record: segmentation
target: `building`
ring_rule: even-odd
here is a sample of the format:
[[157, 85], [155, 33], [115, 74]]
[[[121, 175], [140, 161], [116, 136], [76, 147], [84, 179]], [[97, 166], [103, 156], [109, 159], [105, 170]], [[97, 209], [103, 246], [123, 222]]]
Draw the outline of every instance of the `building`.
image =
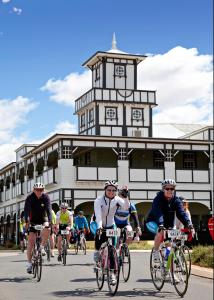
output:
[[177, 183], [177, 193], [187, 198], [190, 202], [190, 208], [193, 222], [197, 228], [206, 224], [210, 213], [213, 209], [213, 143], [213, 127], [210, 126], [179, 138], [152, 138], [152, 110], [156, 105], [156, 91], [137, 90], [137, 66], [147, 57], [143, 55], [134, 55], [125, 53], [116, 49], [116, 41], [114, 36], [111, 50], [107, 52], [98, 51], [83, 64], [92, 71], [92, 88], [75, 101], [75, 113], [78, 117], [79, 135], [56, 134], [39, 145], [23, 145], [16, 150], [16, 162], [11, 163], [0, 170], [0, 232], [5, 241], [17, 237], [19, 219], [23, 215], [24, 203], [27, 194], [31, 192], [34, 183], [40, 181], [44, 183], [53, 205], [54, 210], [58, 209], [61, 202], [67, 201], [73, 210], [82, 209], [88, 217], [93, 213], [93, 202], [96, 197], [103, 193], [104, 182], [109, 179], [117, 180], [120, 186], [126, 183], [129, 187], [131, 199], [136, 203], [142, 227], [144, 226], [144, 219], [151, 205], [152, 200], [160, 188], [160, 182], [165, 178], [174, 178]]

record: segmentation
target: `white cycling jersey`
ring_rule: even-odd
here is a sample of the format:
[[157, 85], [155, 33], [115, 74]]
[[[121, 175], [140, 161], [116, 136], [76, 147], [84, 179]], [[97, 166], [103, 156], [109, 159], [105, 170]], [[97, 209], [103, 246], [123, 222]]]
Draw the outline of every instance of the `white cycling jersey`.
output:
[[97, 198], [94, 203], [94, 210], [96, 218], [96, 221], [98, 228], [105, 227], [109, 227], [115, 224], [114, 218], [116, 210], [117, 210], [118, 206], [124, 207], [124, 200], [118, 196], [116, 196], [112, 199], [110, 199], [105, 196], [101, 196]]

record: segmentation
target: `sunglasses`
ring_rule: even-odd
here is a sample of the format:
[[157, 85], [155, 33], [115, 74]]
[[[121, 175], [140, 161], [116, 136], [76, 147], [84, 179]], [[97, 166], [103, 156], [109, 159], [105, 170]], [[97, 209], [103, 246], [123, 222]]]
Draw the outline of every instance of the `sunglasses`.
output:
[[38, 192], [43, 192], [45, 190], [43, 189], [33, 189]]
[[176, 189], [172, 188], [166, 188], [163, 190], [170, 191], [168, 190], [173, 191]]
[[106, 189], [106, 191], [111, 192], [116, 192], [118, 190], [114, 189]]
[[61, 208], [62, 210], [66, 210], [68, 208]]

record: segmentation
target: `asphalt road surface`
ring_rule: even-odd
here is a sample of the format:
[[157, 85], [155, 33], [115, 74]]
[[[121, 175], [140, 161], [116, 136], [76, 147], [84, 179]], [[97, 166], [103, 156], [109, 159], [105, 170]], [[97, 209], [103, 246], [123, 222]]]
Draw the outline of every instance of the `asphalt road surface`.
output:
[[[88, 255], [69, 253], [66, 267], [58, 262], [56, 256], [48, 263], [45, 259], [41, 282], [37, 282], [32, 276], [26, 273], [26, 259], [25, 254], [19, 253], [6, 253], [0, 252], [0, 300], [50, 300], [87, 299], [91, 298], [98, 299], [109, 299], [108, 287], [106, 281], [102, 291], [98, 291], [93, 270], [92, 252], [86, 253]], [[160, 293], [156, 290], [151, 280], [149, 269], [149, 253], [142, 252], [140, 253], [131, 253], [132, 264], [131, 275], [129, 280], [126, 284], [121, 278], [117, 294], [113, 299], [128, 299], [128, 298], [148, 300], [153, 299], [180, 299], [171, 283], [166, 283]], [[183, 299], [194, 300], [209, 300], [213, 299], [213, 280], [207, 279], [191, 275], [188, 290]]]

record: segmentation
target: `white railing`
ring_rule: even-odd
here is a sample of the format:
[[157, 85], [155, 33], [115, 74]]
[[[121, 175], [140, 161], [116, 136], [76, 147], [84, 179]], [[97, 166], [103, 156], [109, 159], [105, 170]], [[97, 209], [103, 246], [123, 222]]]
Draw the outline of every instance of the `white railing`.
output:
[[34, 181], [35, 183], [34, 179], [31, 179], [27, 181], [27, 193], [30, 193], [33, 189]]
[[154, 182], [159, 182], [163, 180], [164, 176], [164, 170], [162, 169], [131, 169], [129, 170], [130, 174], [130, 182], [149, 182], [147, 181]]
[[113, 180], [117, 180], [117, 168], [107, 167], [76, 167], [76, 171], [77, 171], [76, 175], [77, 181], [85, 180], [88, 181], [96, 181]]
[[208, 183], [210, 182], [209, 175], [209, 171], [207, 170], [176, 170], [176, 180], [177, 182], [194, 183]]
[[50, 168], [52, 169], [45, 170], [42, 175], [36, 177], [36, 181], [38, 182], [42, 182], [45, 185], [49, 184], [56, 183], [56, 176], [55, 178], [56, 170], [58, 169], [54, 169]]

